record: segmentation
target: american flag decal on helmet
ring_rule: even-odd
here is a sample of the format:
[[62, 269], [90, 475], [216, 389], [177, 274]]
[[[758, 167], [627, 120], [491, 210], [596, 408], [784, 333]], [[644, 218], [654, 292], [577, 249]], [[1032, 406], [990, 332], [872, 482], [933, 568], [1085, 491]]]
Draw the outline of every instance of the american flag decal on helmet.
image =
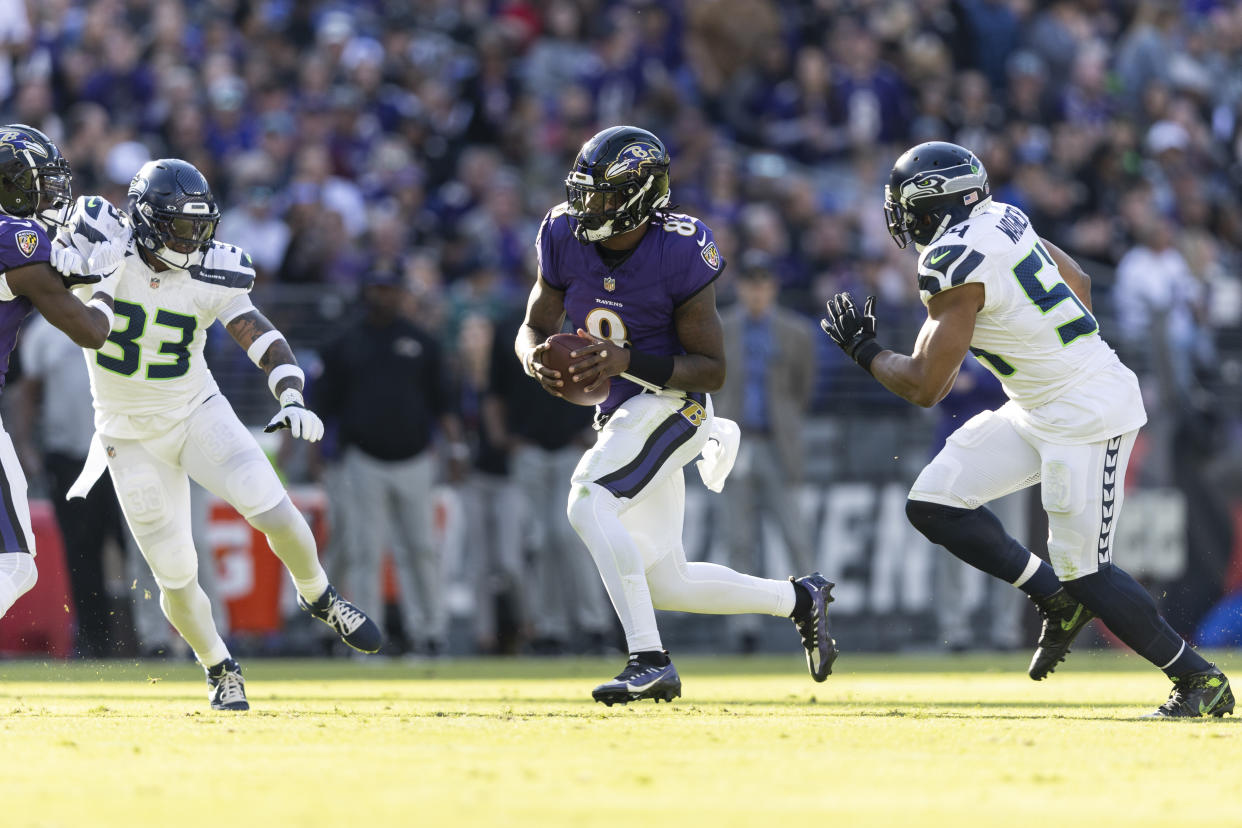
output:
[[31, 257], [37, 248], [38, 244], [38, 235], [32, 231], [21, 231], [15, 234], [15, 241], [20, 252], [27, 257]]

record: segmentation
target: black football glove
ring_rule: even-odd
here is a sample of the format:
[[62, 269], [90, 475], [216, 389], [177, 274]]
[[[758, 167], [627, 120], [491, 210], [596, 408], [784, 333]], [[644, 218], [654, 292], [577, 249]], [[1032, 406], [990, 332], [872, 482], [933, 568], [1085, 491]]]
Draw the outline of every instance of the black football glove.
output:
[[874, 314], [875, 296], [868, 296], [861, 315], [848, 292], [835, 294], [827, 303], [827, 318], [821, 320], [821, 328], [844, 352], [870, 373], [870, 363], [884, 348], [876, 342], [876, 318]]

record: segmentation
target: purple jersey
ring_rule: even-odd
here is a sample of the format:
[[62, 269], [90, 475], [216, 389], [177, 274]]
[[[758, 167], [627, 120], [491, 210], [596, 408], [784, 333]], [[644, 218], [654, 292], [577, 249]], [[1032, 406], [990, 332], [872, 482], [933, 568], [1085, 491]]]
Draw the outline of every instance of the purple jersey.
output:
[[[686, 353], [675, 332], [674, 310], [713, 282], [724, 269], [725, 262], [714, 243], [712, 231], [696, 218], [676, 213], [652, 219], [650, 227], [630, 256], [613, 269], [604, 263], [594, 244], [580, 243], [572, 233], [572, 219], [565, 214], [565, 203], [550, 210], [540, 228], [536, 244], [541, 277], [550, 287], [564, 292], [565, 310], [572, 324], [602, 338], [628, 344], [636, 350], [655, 355], [677, 356]], [[602, 413], [612, 413], [625, 400], [641, 392], [641, 386], [621, 377], [612, 377], [610, 396], [598, 407]]]
[[[0, 215], [0, 273], [6, 274], [10, 271], [31, 264], [50, 261], [50, 242], [44, 230], [37, 222]], [[31, 302], [25, 297], [12, 294], [5, 279], [0, 287], [0, 389], [4, 387], [5, 378], [21, 324], [32, 308]]]

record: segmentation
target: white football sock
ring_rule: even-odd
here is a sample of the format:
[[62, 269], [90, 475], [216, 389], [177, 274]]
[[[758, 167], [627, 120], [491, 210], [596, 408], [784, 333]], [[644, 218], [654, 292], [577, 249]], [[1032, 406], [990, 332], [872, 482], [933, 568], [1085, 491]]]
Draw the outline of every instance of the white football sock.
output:
[[160, 605], [169, 621], [188, 644], [203, 667], [211, 667], [230, 657], [229, 651], [216, 628], [209, 599], [197, 581], [193, 580], [185, 586], [177, 589], [161, 588]]
[[317, 548], [313, 533], [303, 516], [287, 495], [277, 506], [250, 519], [250, 523], [265, 535], [273, 552], [283, 562], [290, 574], [299, 594], [309, 603], [313, 603], [321, 597], [329, 584], [329, 579], [319, 560]]
[[736, 614], [753, 613], [787, 616], [793, 611], [795, 599], [793, 582], [758, 578], [712, 563], [684, 561], [684, 551], [665, 555], [648, 569], [646, 575], [654, 605], [657, 609], [710, 614]]
[[17, 600], [34, 586], [37, 580], [37, 572], [33, 556], [25, 552], [12, 552], [8, 553], [0, 553], [0, 619], [4, 616]]
[[580, 485], [581, 491], [576, 493], [568, 511], [571, 523], [591, 553], [626, 635], [627, 647], [631, 653], [663, 649], [655, 619], [654, 610], [641, 555], [619, 517], [619, 501], [608, 491], [593, 483]]

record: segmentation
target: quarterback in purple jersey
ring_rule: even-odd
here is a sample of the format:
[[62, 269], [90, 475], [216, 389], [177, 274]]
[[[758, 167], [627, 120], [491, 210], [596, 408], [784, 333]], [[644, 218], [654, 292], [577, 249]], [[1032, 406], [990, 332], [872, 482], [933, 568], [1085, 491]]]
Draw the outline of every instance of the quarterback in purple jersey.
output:
[[[33, 308], [82, 347], [97, 349], [105, 343], [113, 320], [112, 297], [115, 287], [113, 274], [64, 278], [53, 269], [49, 230], [62, 223], [72, 201], [70, 167], [56, 146], [44, 133], [27, 125], [0, 125], [0, 385], [2, 389], [21, 324]], [[36, 583], [35, 546], [26, 494], [27, 484], [8, 434], [0, 427], [0, 617]], [[114, 271], [118, 262], [93, 262]], [[69, 288], [81, 285], [76, 290], [89, 295], [78, 298]]]
[[[594, 699], [609, 705], [647, 698], [670, 701], [681, 694], [681, 681], [660, 639], [654, 609], [716, 614], [761, 613], [792, 617], [802, 638], [813, 678], [824, 681], [837, 654], [826, 620], [833, 585], [817, 572], [788, 582], [752, 577], [712, 563], [687, 562], [682, 544], [685, 465], [703, 452], [703, 479], [718, 491], [731, 463], [716, 448], [732, 440], [736, 450], [736, 425], [714, 418], [709, 393], [722, 387], [725, 375], [723, 332], [716, 308], [714, 282], [726, 266], [709, 229], [698, 219], [669, 211], [669, 157], [662, 142], [651, 133], [628, 125], [605, 129], [584, 144], [566, 181], [568, 201], [552, 209], [541, 224], [537, 241], [539, 273], [514, 348], [528, 374], [554, 395], [569, 381], [591, 389], [611, 378], [609, 397], [597, 408], [597, 444], [586, 452], [573, 474], [567, 508], [569, 519], [593, 557], [626, 634], [629, 659], [621, 674], [593, 690]], [[561, 331], [567, 315], [574, 328], [593, 343], [576, 351], [567, 377], [541, 363], [547, 337]]]

